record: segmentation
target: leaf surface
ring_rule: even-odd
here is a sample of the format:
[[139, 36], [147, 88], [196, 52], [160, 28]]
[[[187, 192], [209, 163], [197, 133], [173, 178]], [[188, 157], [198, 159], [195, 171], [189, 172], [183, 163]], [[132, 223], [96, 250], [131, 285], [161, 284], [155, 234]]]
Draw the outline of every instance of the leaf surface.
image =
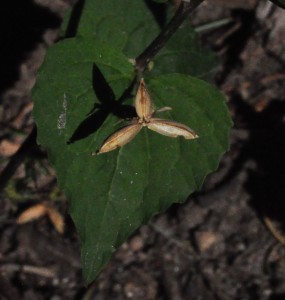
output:
[[[145, 79], [156, 108], [170, 106], [173, 110], [159, 113], [155, 117], [172, 120], [185, 124], [197, 132], [199, 138], [195, 140], [185, 140], [181, 138], [170, 138], [144, 128], [139, 133], [132, 141], [123, 147], [114, 151], [95, 156], [90, 154], [99, 149], [105, 139], [116, 130], [126, 125], [124, 118], [135, 116], [133, 101], [136, 90], [131, 84], [135, 75], [129, 58], [147, 45], [152, 35], [159, 30], [154, 17], [148, 10], [143, 1], [86, 1], [86, 2], [80, 25], [78, 36], [58, 43], [48, 51], [44, 64], [39, 72], [33, 94], [35, 102], [34, 115], [38, 130], [38, 142], [47, 149], [50, 160], [55, 167], [59, 184], [69, 200], [69, 209], [81, 239], [82, 249], [83, 272], [87, 282], [91, 282], [107, 263], [114, 250], [139, 226], [147, 221], [155, 214], [165, 210], [174, 202], [182, 202], [194, 191], [200, 188], [206, 175], [217, 168], [221, 156], [228, 148], [228, 138], [231, 125], [223, 95], [214, 87], [199, 79], [175, 72], [202, 74], [206, 70], [204, 66], [189, 61], [189, 67], [180, 62], [181, 55], [191, 39], [183, 37], [186, 33], [170, 43], [168, 48], [158, 56], [153, 69]], [[131, 15], [129, 20], [124, 20], [126, 4]], [[191, 55], [191, 51], [186, 50], [186, 57]], [[149, 28], [154, 28], [154, 32], [150, 32]], [[161, 75], [166, 72], [175, 73]], [[116, 14], [119, 8], [123, 10]]]
[[[132, 0], [107, 0], [103, 1], [97, 0], [86, 0], [83, 12], [80, 19], [79, 27], [77, 32], [79, 36], [93, 36], [97, 40], [101, 40], [125, 54], [129, 58], [133, 59], [139, 55], [153, 40], [159, 33], [161, 29], [166, 24], [158, 24], [157, 19], [160, 18], [166, 20], [171, 18], [175, 11], [174, 6], [158, 5], [157, 11], [152, 11], [143, 0], [134, 1]], [[168, 42], [162, 51], [158, 53], [154, 60], [154, 66], [152, 70], [152, 75], [157, 75], [176, 72], [193, 75], [206, 80], [211, 78], [217, 64], [215, 55], [209, 50], [202, 48], [195, 32], [188, 22], [185, 23]], [[67, 27], [67, 20], [70, 16], [69, 14], [66, 19], [63, 27]]]
[[[129, 144], [115, 151], [95, 156], [90, 154], [100, 147], [104, 139], [123, 125], [116, 125], [119, 118], [110, 112], [100, 127], [93, 133], [71, 144], [67, 142], [96, 102], [99, 107], [100, 103], [92, 88], [90, 77], [92, 58], [101, 68], [118, 98], [129, 83], [132, 71], [127, 60], [123, 61], [119, 71], [109, 67], [112, 59], [107, 57], [107, 50], [104, 48], [104, 60], [101, 56], [100, 51], [93, 49], [73, 51], [74, 57], [68, 62], [49, 63], [67, 43], [69, 47], [75, 41], [67, 41], [54, 47], [45, 63], [51, 66], [39, 74], [37, 86], [33, 96], [37, 100], [34, 114], [39, 130], [38, 141], [48, 149], [49, 156], [56, 169], [59, 183], [70, 201], [70, 212], [80, 235], [83, 249], [83, 269], [88, 282], [92, 281], [109, 259], [112, 253], [138, 226], [147, 221], [155, 214], [164, 210], [174, 202], [183, 202], [191, 192], [200, 188], [206, 175], [216, 169], [221, 155], [228, 147], [228, 136], [231, 123], [227, 113], [223, 96], [212, 86], [198, 79], [184, 75], [174, 74], [151, 78], [147, 84], [156, 107], [171, 106], [173, 111], [160, 113], [159, 117], [175, 120], [193, 128], [200, 137], [196, 140], [175, 139], [163, 136], [144, 128]], [[66, 126], [59, 126], [59, 119], [66, 112]], [[48, 94], [43, 94], [42, 89], [47, 84], [51, 90]], [[129, 99], [124, 105], [132, 104], [133, 100]], [[118, 57], [114, 56], [116, 63], [118, 63]], [[78, 60], [84, 57], [83, 63]]]

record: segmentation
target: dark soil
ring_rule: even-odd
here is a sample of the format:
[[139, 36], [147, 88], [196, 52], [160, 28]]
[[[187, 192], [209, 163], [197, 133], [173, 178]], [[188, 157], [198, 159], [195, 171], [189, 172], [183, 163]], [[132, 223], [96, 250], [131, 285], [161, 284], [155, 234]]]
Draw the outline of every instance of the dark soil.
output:
[[[214, 81], [228, 97], [228, 104], [235, 124], [231, 136], [231, 150], [223, 157], [219, 170], [207, 178], [202, 191], [193, 195], [182, 205], [174, 205], [165, 213], [154, 218], [149, 225], [140, 227], [128, 241], [121, 246], [94, 284], [86, 289], [82, 279], [80, 259], [80, 243], [71, 220], [66, 216], [67, 202], [56, 186], [55, 174], [49, 165], [44, 151], [36, 147], [27, 147], [20, 157], [20, 165], [14, 160], [16, 173], [6, 185], [0, 203], [0, 300], [82, 299], [191, 300], [200, 299], [243, 300], [250, 299], [273, 300], [285, 299], [285, 182], [283, 174], [285, 167], [285, 92], [285, 11], [276, 7], [269, 1], [215, 0], [206, 2], [194, 13], [191, 19], [194, 26], [225, 19], [226, 23], [222, 26], [210, 28], [199, 33], [204, 44], [214, 50], [220, 58], [220, 66]], [[33, 127], [30, 91], [35, 81], [34, 74], [43, 60], [45, 51], [56, 39], [61, 18], [68, 4], [62, 0], [51, 1], [45, 0], [13, 0], [0, 3], [0, 36], [1, 40], [0, 61], [0, 92], [2, 96], [0, 104], [0, 170], [4, 169]], [[22, 225], [16, 224], [17, 216], [28, 207], [46, 200], [65, 216], [66, 232], [60, 235], [47, 217]]]

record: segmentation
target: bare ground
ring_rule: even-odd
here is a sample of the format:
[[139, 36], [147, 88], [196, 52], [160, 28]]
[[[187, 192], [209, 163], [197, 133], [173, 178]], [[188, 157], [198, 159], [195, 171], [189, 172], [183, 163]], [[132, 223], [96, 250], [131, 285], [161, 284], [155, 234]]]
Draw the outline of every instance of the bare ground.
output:
[[[228, 104], [235, 124], [231, 138], [231, 150], [224, 156], [219, 169], [206, 180], [202, 191], [191, 196], [184, 205], [174, 205], [165, 213], [154, 218], [149, 225], [140, 227], [127, 242], [122, 245], [95, 283], [88, 288], [84, 287], [81, 272], [79, 240], [71, 220], [66, 216], [66, 232], [60, 236], [47, 217], [22, 225], [15, 224], [18, 214], [35, 203], [47, 201], [65, 216], [67, 207], [66, 199], [57, 188], [54, 173], [41, 149], [32, 146], [24, 154], [24, 159], [1, 195], [0, 210], [0, 299], [14, 300], [69, 299], [133, 299], [156, 300], [215, 299], [228, 300], [253, 299], [272, 300], [285, 299], [285, 261], [284, 202], [285, 188], [283, 172], [285, 168], [285, 132], [284, 128], [285, 98], [285, 12], [267, 1], [230, 1], [216, 0], [205, 2], [192, 17], [192, 24], [196, 26], [218, 20], [227, 20], [225, 25], [200, 32], [203, 43], [218, 53], [221, 65], [214, 81], [229, 98]], [[35, 81], [34, 74], [43, 60], [45, 50], [56, 38], [61, 16], [67, 5], [64, 1], [36, 0], [42, 6], [36, 5], [31, 1], [19, 1], [13, 0], [9, 9], [0, 11], [0, 27], [2, 39], [6, 44], [1, 49], [0, 89], [2, 95], [0, 107], [0, 169], [4, 168], [32, 128], [30, 90]]]

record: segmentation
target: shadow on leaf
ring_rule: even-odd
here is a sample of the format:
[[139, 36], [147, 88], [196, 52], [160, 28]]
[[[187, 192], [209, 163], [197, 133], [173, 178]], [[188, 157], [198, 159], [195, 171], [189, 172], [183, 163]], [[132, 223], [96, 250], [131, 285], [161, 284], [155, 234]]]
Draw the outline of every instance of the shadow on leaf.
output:
[[152, 0], [145, 0], [145, 4], [147, 5], [157, 22], [161, 29], [164, 27], [165, 27], [167, 20], [167, 4], [165, 3], [157, 3]]
[[87, 137], [91, 134], [97, 131], [102, 125], [110, 113], [122, 119], [132, 118], [136, 116], [134, 107], [129, 105], [124, 105], [122, 104], [126, 99], [131, 97], [131, 92], [133, 88], [136, 81], [134, 80], [130, 85], [124, 92], [118, 100], [115, 99], [114, 93], [100, 70], [97, 65], [93, 64], [92, 75], [92, 84], [94, 92], [100, 104], [94, 103], [92, 110], [88, 114], [86, 118], [81, 122], [71, 137], [66, 144], [71, 144], [77, 141]]

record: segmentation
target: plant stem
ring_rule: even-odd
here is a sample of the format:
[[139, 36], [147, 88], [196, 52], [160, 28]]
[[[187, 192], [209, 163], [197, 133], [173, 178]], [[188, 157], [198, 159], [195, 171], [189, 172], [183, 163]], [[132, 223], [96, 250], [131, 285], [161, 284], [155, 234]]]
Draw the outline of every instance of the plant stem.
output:
[[136, 70], [141, 75], [146, 68], [148, 64], [160, 50], [164, 47], [167, 42], [178, 29], [185, 19], [192, 13], [195, 8], [201, 4], [205, 0], [192, 0], [187, 2], [182, 0], [180, 5], [172, 19], [170, 21], [162, 31], [151, 43], [136, 59]]

